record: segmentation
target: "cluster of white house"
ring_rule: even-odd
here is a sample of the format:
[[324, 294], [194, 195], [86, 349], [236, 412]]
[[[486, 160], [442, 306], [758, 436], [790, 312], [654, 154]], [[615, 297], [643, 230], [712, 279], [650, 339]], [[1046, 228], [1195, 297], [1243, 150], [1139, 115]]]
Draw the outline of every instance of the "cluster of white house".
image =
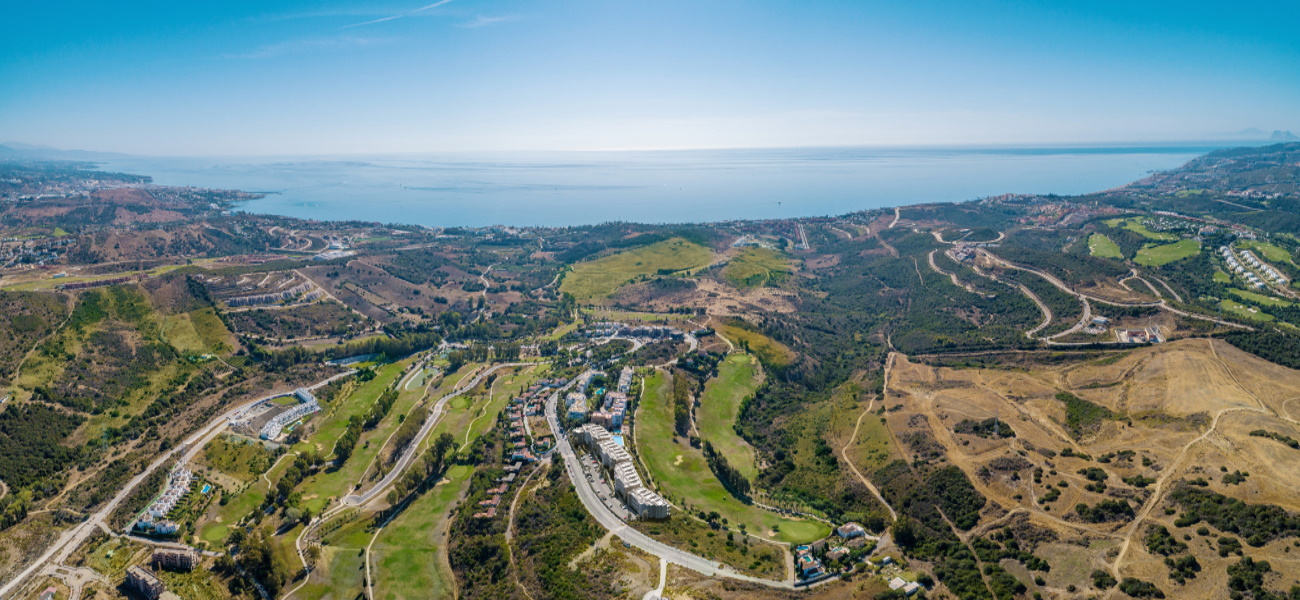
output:
[[1245, 279], [1254, 287], [1258, 289], [1265, 287], [1266, 283], [1256, 273], [1242, 264], [1243, 261], [1255, 270], [1263, 274], [1263, 278], [1276, 285], [1284, 285], [1287, 281], [1286, 277], [1279, 272], [1276, 268], [1260, 260], [1250, 250], [1241, 250], [1235, 254], [1230, 247], [1222, 246], [1219, 250], [1229, 268], [1237, 275]]
[[612, 436], [603, 426], [589, 423], [574, 430], [574, 435], [596, 455], [600, 458], [603, 467], [612, 471], [616, 495], [621, 496], [632, 513], [643, 519], [663, 519], [669, 516], [670, 504], [660, 496], [645, 486], [635, 468], [632, 457], [624, 448], [613, 441]]
[[[290, 289], [278, 292], [239, 297], [230, 298], [226, 300], [227, 305], [231, 307], [249, 306], [263, 304], [269, 304], [294, 299], [301, 295], [313, 290], [315, 284], [309, 281], [298, 284]], [[316, 294], [317, 297], [321, 294]]]
[[633, 376], [633, 368], [625, 366], [621, 371], [619, 380], [617, 386], [618, 392], [625, 394], [629, 393]]
[[268, 421], [259, 432], [259, 438], [266, 440], [277, 439], [285, 426], [303, 417], [321, 410], [317, 400], [306, 388], [298, 388], [294, 393], [300, 403], [277, 415]]
[[178, 524], [165, 518], [182, 498], [187, 494], [194, 479], [192, 472], [184, 467], [178, 467], [169, 474], [167, 487], [164, 491], [146, 510], [137, 522], [137, 528], [148, 530], [160, 535], [169, 535], [175, 533], [179, 528]]

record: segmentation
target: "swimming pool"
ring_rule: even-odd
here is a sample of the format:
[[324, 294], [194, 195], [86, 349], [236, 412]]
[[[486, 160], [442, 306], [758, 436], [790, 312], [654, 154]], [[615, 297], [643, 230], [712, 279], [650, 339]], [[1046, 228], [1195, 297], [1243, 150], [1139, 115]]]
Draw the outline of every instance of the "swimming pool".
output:
[[212, 487], [210, 484], [206, 484], [202, 487], [201, 492], [201, 494], [208, 494]]

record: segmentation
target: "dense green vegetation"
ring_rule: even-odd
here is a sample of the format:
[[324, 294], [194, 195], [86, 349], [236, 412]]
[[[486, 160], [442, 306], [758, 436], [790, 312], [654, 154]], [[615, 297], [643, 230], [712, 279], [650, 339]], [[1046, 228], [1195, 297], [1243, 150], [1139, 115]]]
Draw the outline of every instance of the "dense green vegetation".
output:
[[1288, 446], [1294, 449], [1300, 449], [1300, 441], [1286, 435], [1261, 429], [1250, 431], [1250, 435], [1254, 437], [1263, 437], [1275, 440]]
[[1084, 400], [1069, 392], [1060, 392], [1055, 395], [1057, 400], [1065, 404], [1066, 414], [1065, 426], [1077, 441], [1087, 435], [1095, 434], [1104, 420], [1115, 418], [1115, 414], [1107, 408]]
[[710, 441], [705, 441], [702, 448], [704, 456], [710, 468], [718, 479], [732, 494], [741, 499], [748, 499], [750, 491], [750, 481], [737, 469], [729, 464], [726, 457], [716, 452]]
[[1184, 527], [1204, 522], [1222, 531], [1244, 537], [1249, 545], [1259, 547], [1275, 539], [1300, 536], [1300, 517], [1277, 506], [1248, 504], [1238, 499], [1188, 485], [1179, 485], [1170, 494], [1169, 499], [1183, 508], [1183, 512], [1175, 522], [1175, 526]]
[[1272, 362], [1295, 369], [1300, 369], [1300, 336], [1291, 334], [1278, 330], [1263, 329], [1258, 331], [1248, 332], [1234, 332], [1225, 336], [1224, 340], [1241, 350], [1254, 354]]
[[1074, 508], [1075, 513], [1085, 522], [1096, 523], [1111, 522], [1134, 518], [1134, 511], [1132, 505], [1125, 499], [1105, 499], [1100, 501], [1094, 507], [1084, 503], [1079, 503]]
[[1011, 438], [1016, 437], [1014, 430], [1007, 423], [996, 418], [991, 417], [980, 421], [976, 421], [972, 419], [965, 419], [957, 423], [954, 427], [954, 432], [958, 433], [975, 435], [984, 438]]
[[81, 455], [80, 449], [64, 446], [61, 442], [83, 422], [83, 418], [71, 415], [42, 404], [32, 403], [18, 404], [8, 403], [7, 407], [0, 411], [0, 479], [13, 489], [24, 488], [43, 478], [52, 476], [78, 460]]

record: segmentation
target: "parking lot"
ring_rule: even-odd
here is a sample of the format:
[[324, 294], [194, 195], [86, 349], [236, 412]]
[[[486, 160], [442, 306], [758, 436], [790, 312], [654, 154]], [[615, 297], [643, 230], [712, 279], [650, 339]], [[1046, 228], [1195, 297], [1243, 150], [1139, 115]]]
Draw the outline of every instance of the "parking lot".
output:
[[581, 468], [586, 480], [602, 501], [620, 519], [626, 521], [630, 520], [632, 516], [620, 499], [616, 497], [611, 483], [607, 481], [602, 472], [599, 461], [587, 452], [578, 456]]

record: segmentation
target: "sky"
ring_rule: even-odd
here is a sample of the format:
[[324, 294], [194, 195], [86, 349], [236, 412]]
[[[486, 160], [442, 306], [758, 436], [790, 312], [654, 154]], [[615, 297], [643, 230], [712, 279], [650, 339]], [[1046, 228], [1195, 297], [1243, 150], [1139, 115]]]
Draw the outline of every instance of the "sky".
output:
[[1183, 1], [844, 1], [608, 0], [465, 0], [125, 2], [9, 2], [0, 23], [0, 141], [159, 156], [328, 155], [472, 151], [664, 149], [835, 146], [1056, 144], [1191, 140], [1247, 128], [1300, 130], [1300, 3], [1292, 1], [1239, 3]]

